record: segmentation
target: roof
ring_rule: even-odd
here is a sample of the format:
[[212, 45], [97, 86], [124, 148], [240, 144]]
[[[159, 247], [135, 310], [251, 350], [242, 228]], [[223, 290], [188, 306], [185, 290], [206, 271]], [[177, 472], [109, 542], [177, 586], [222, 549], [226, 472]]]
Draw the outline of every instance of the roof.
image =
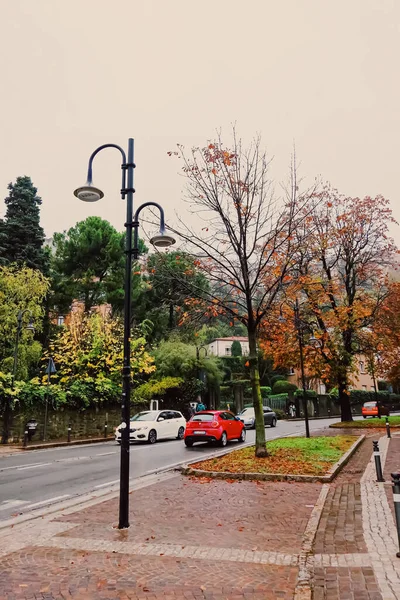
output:
[[234, 336], [230, 337], [216, 338], [209, 342], [209, 344], [210, 344], [216, 341], [231, 341], [248, 342], [248, 337], [242, 336]]

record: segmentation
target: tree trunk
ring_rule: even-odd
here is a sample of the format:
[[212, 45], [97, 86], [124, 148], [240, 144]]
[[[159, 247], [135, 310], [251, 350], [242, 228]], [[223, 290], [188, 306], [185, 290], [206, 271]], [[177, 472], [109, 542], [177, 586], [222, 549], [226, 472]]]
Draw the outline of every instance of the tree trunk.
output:
[[169, 328], [171, 331], [174, 327], [174, 305], [171, 303], [169, 306]]
[[349, 395], [347, 380], [342, 378], [338, 383], [339, 402], [341, 409], [341, 421], [344, 422], [353, 421], [350, 402], [350, 393]]
[[268, 456], [266, 447], [265, 430], [262, 400], [260, 388], [260, 381], [257, 348], [256, 331], [249, 328], [248, 330], [249, 346], [249, 352], [250, 374], [252, 389], [253, 403], [255, 414], [255, 426], [256, 430], [255, 453], [255, 457], [264, 457]]

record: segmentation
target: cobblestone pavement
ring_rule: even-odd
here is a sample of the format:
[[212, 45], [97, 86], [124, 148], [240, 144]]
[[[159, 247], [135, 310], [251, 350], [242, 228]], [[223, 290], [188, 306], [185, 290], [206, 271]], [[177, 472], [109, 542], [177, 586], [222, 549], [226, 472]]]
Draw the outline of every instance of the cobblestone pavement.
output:
[[[400, 560], [395, 557], [393, 519], [386, 496], [385, 484], [375, 484], [372, 459], [372, 445], [370, 436], [331, 485], [293, 483], [245, 482], [199, 479], [191, 480], [172, 473], [161, 476], [159, 483], [141, 483], [131, 494], [130, 529], [121, 531], [116, 528], [118, 497], [105, 501], [91, 500], [81, 507], [71, 507], [60, 514], [46, 516], [0, 532], [0, 600], [57, 600], [67, 598], [77, 600], [145, 599], [178, 600], [258, 600], [281, 599], [311, 600], [312, 591], [314, 600], [392, 600], [400, 597], [398, 583]], [[385, 437], [380, 442], [383, 459], [387, 458], [387, 468], [391, 468], [398, 445], [394, 438], [389, 446]]]

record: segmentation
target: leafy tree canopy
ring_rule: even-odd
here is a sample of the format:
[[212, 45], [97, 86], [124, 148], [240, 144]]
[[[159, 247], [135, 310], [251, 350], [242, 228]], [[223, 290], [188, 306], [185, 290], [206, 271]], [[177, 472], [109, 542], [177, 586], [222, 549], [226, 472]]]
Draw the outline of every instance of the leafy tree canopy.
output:
[[40, 270], [47, 275], [49, 258], [47, 250], [43, 247], [45, 239], [44, 231], [40, 224], [40, 207], [42, 200], [37, 194], [37, 189], [28, 176], [22, 176], [17, 178], [16, 182], [8, 184], [9, 196], [5, 199], [6, 209], [5, 219], [0, 222], [0, 262], [4, 265], [15, 263], [21, 267], [25, 265], [30, 268]]

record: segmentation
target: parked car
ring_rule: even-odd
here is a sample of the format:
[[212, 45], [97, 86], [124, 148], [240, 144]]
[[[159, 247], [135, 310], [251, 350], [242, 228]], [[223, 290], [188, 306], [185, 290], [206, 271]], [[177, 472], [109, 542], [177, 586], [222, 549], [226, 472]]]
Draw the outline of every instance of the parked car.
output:
[[229, 411], [211, 411], [202, 411], [194, 415], [187, 424], [184, 437], [185, 446], [190, 447], [196, 442], [202, 442], [217, 443], [224, 448], [229, 440], [237, 440], [240, 442], [244, 442], [246, 438], [246, 430], [242, 421]]
[[[374, 417], [378, 417], [378, 406], [376, 401], [371, 401], [363, 404], [362, 409], [362, 414], [363, 418], [367, 418], [369, 416]], [[389, 416], [389, 410], [387, 407], [380, 405], [380, 414], [383, 416]]]
[[[183, 439], [186, 425], [186, 420], [180, 411], [164, 410], [162, 411], [143, 411], [133, 416], [130, 420], [130, 442], [148, 441], [151, 444], [155, 444], [157, 440], [161, 439], [170, 438]], [[116, 442], [121, 443], [121, 438], [122, 424], [115, 429], [115, 438]]]
[[[238, 417], [244, 424], [246, 428], [255, 428], [255, 413], [254, 408], [250, 407], [243, 409], [238, 415]], [[271, 427], [275, 427], [277, 423], [277, 419], [276, 414], [271, 408], [267, 407], [263, 407], [264, 425], [270, 425]]]

